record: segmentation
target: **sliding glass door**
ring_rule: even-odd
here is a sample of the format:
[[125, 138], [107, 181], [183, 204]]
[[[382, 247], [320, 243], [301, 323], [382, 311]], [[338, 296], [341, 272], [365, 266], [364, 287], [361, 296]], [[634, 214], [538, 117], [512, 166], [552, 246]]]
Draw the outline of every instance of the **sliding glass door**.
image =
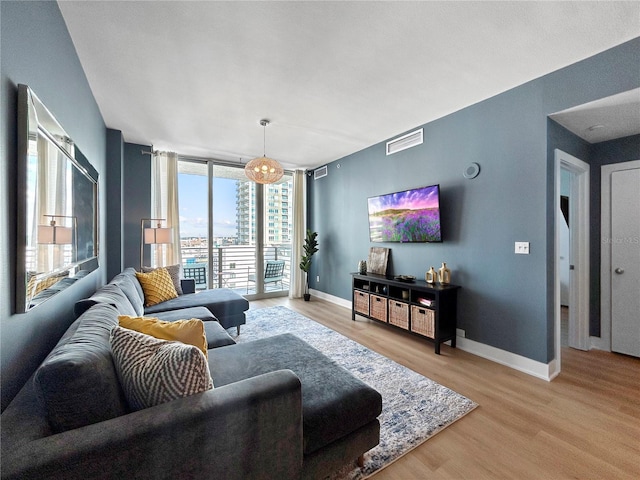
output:
[[181, 244], [184, 277], [196, 279], [196, 289], [215, 288], [229, 288], [245, 295], [260, 295], [266, 292], [272, 294], [284, 294], [288, 293], [290, 273], [292, 207], [291, 202], [292, 176], [287, 173], [278, 184], [262, 186], [246, 179], [243, 168], [216, 164], [210, 161], [181, 159], [178, 166], [178, 180]]

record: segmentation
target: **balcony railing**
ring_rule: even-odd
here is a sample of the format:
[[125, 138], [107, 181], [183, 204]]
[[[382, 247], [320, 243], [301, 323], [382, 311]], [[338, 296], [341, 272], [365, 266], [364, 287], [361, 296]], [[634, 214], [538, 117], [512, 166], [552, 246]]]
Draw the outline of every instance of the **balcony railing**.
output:
[[[185, 277], [204, 273], [204, 281], [200, 281], [202, 276], [196, 280], [196, 289], [201, 290], [209, 288], [229, 288], [244, 294], [256, 293], [256, 283], [248, 280], [250, 275], [256, 275], [256, 247], [249, 245], [232, 245], [212, 248], [212, 272], [210, 269], [208, 259], [208, 248], [204, 246], [182, 246], [181, 250]], [[290, 283], [291, 261], [291, 244], [272, 244], [264, 248], [264, 260], [285, 260], [285, 266], [282, 284], [274, 285], [270, 284], [264, 287], [266, 292], [288, 290]]]

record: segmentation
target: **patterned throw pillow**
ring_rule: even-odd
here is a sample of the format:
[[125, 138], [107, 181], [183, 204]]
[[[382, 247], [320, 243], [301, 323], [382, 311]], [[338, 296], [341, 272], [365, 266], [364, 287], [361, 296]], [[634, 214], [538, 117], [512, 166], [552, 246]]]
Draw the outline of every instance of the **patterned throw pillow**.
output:
[[131, 409], [135, 411], [212, 389], [213, 385], [207, 361], [201, 351], [196, 347], [182, 343], [162, 340], [118, 326], [111, 331], [111, 346], [115, 367], [126, 398]]
[[[171, 278], [175, 288], [178, 295], [182, 295], [183, 293], [181, 285], [180, 274], [181, 269], [179, 264], [171, 265], [172, 266], [160, 267], [166, 269], [169, 274]], [[156, 268], [148, 267], [142, 267], [142, 273], [149, 273], [157, 269]]]
[[205, 332], [204, 321], [195, 318], [173, 321], [164, 321], [154, 317], [141, 317], [125, 315], [118, 315], [119, 326], [132, 330], [149, 335], [162, 340], [177, 341], [198, 347], [207, 358], [207, 341]]
[[141, 285], [144, 292], [145, 302], [145, 308], [177, 297], [178, 295], [169, 274], [165, 268], [158, 268], [149, 273], [144, 273], [136, 272], [136, 277]]

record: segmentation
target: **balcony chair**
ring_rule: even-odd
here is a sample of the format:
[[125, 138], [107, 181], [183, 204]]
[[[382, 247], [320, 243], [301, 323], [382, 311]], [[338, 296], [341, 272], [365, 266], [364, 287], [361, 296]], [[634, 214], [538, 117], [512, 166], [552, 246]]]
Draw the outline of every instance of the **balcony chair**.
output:
[[[280, 281], [280, 289], [284, 288], [282, 283], [285, 264], [285, 260], [267, 260], [265, 264], [264, 277], [263, 281], [265, 286], [265, 291], [267, 285], [271, 283], [276, 284]], [[256, 282], [256, 274], [248, 274], [247, 290], [247, 294], [249, 289], [249, 282]]]
[[206, 270], [206, 266], [183, 266], [183, 278], [187, 279], [191, 278], [195, 280], [195, 284], [196, 289], [204, 289], [208, 288], [207, 283]]

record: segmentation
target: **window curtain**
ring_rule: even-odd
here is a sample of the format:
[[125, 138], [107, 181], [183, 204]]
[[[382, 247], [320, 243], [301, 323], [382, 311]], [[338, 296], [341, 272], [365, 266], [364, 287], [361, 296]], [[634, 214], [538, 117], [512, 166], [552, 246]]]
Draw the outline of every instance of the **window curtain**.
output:
[[305, 281], [305, 274], [300, 270], [299, 265], [303, 250], [303, 245], [305, 237], [306, 223], [306, 218], [305, 214], [306, 210], [306, 187], [305, 172], [302, 170], [296, 170], [293, 175], [293, 229], [291, 271], [291, 283], [289, 291], [289, 298], [300, 298], [304, 295]]
[[178, 196], [178, 155], [174, 152], [159, 152], [154, 155], [152, 165], [152, 183], [151, 187], [152, 203], [152, 218], [163, 218], [167, 221], [163, 226], [172, 228], [172, 244], [155, 245], [152, 254], [152, 265], [156, 267], [160, 266], [181, 265], [180, 230]]
[[[32, 238], [37, 238], [37, 225], [48, 225], [52, 219], [45, 215], [71, 216], [71, 164], [53, 143], [39, 136], [37, 141], [38, 161], [36, 187], [36, 210], [37, 214], [32, 217], [35, 222], [31, 225], [32, 231]], [[51, 272], [61, 268], [71, 261], [71, 256], [75, 245], [57, 245], [37, 244], [36, 273]], [[72, 226], [65, 218], [53, 218], [58, 226]]]

